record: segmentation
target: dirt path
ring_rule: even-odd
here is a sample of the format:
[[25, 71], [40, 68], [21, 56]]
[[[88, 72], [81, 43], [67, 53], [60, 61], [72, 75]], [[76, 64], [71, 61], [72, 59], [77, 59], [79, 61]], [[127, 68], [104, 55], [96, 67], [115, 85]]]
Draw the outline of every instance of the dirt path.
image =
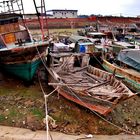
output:
[[21, 128], [12, 127], [0, 126], [0, 140], [26, 140], [24, 139], [29, 140], [53, 140], [51, 139], [56, 140], [89, 140], [87, 139], [94, 140], [111, 140], [109, 139], [116, 140], [139, 140], [140, 136], [136, 135], [111, 135], [113, 136], [106, 135], [90, 135], [93, 137], [89, 138], [88, 136], [91, 136], [89, 135], [82, 134], [80, 135], [67, 135], [62, 133], [54, 132], [49, 132], [50, 135], [47, 138], [46, 133], [45, 131], [36, 131], [34, 132], [30, 130]]

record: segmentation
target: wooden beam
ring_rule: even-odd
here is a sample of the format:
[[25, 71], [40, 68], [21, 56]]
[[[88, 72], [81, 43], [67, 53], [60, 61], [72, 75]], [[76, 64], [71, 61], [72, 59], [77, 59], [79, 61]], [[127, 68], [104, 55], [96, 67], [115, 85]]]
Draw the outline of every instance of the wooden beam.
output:
[[74, 86], [78, 87], [76, 86], [81, 87], [90, 87], [88, 86], [92, 87], [89, 85], [87, 85], [83, 84], [85, 85], [80, 84], [70, 83], [69, 84], [65, 83], [48, 83], [48, 85], [57, 86]]
[[107, 82], [100, 83], [91, 87], [90, 87], [84, 90], [87, 91], [85, 90], [90, 90], [90, 89], [98, 87], [109, 83], [111, 81], [105, 81]]
[[73, 70], [72, 73], [78, 72], [84, 70], [88, 68], [88, 66], [86, 66], [81, 68], [80, 68], [76, 70]]

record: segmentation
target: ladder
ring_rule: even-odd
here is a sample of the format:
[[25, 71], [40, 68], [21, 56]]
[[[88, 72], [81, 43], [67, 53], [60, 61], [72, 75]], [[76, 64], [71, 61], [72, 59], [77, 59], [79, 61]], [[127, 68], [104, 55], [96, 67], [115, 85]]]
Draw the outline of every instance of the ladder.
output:
[[39, 0], [41, 1], [37, 3], [36, 0], [33, 0], [36, 12], [36, 14], [38, 18], [39, 23], [42, 35], [42, 39], [44, 42], [45, 36], [45, 31], [44, 31], [46, 27], [48, 37], [49, 35], [48, 25], [46, 12], [45, 1], [43, 0]]

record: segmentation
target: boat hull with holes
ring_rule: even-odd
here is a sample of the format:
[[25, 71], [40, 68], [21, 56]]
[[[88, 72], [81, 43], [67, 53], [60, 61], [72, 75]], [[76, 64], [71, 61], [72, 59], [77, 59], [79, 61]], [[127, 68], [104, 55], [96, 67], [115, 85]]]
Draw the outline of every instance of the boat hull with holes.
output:
[[[59, 58], [60, 62], [56, 65], [55, 57], [54, 53], [52, 56], [53, 58], [52, 59], [55, 63], [52, 62], [52, 64], [48, 70], [50, 75], [49, 78], [49, 83], [47, 83], [55, 88], [57, 87], [59, 89], [56, 91], [69, 100], [74, 102], [87, 108], [93, 111], [95, 111], [103, 115], [106, 115], [114, 109], [117, 104], [135, 95], [135, 94], [128, 89], [122, 82], [117, 80], [112, 74], [86, 64], [86, 62], [84, 56], [80, 56], [79, 54], [76, 56], [76, 54], [68, 56], [62, 54], [60, 60]], [[75, 60], [76, 62], [75, 56], [78, 57], [80, 58], [80, 62], [81, 62], [80, 66], [75, 65]], [[57, 60], [59, 59], [56, 56]], [[59, 54], [55, 55], [58, 56]]]

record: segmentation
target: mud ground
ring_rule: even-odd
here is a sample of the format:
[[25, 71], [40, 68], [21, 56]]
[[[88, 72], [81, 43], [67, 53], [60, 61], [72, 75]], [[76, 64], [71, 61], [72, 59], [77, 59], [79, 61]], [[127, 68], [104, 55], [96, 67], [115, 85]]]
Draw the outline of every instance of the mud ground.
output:
[[[58, 132], [62, 132], [68, 134], [76, 135], [83, 134], [90, 134], [111, 135], [126, 134], [130, 133], [140, 135], [140, 96], [136, 96], [123, 102], [115, 107], [113, 111], [105, 117], [103, 116], [99, 117], [93, 112], [70, 101], [57, 94], [57, 92], [53, 93], [48, 99], [48, 110], [49, 116], [55, 120], [55, 126], [51, 120], [49, 126], [50, 130]], [[46, 127], [44, 122], [45, 114], [45, 110], [44, 99], [43, 94], [39, 85], [37, 74], [34, 78], [32, 83], [27, 83], [20, 80], [10, 75], [0, 73], [0, 125], [17, 127], [30, 129], [34, 131], [39, 130], [45, 130]], [[47, 86], [47, 80], [42, 75], [41, 79], [41, 83], [46, 94], [50, 93], [54, 88]], [[114, 124], [118, 126], [117, 127], [103, 120], [102, 117]]]

